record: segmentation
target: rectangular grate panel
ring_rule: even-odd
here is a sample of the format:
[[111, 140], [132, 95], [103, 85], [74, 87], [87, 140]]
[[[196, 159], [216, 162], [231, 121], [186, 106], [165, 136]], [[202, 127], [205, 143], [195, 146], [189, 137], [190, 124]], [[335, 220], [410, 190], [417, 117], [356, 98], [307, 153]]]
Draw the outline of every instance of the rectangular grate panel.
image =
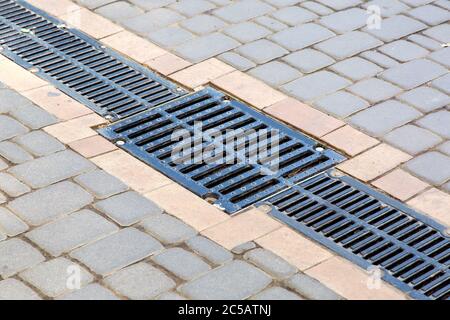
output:
[[333, 177], [332, 171], [317, 175], [275, 195], [263, 202], [272, 206], [272, 215], [297, 230], [366, 269], [372, 266], [378, 266], [384, 273], [384, 279], [416, 298], [450, 300], [450, 239], [445, 233], [445, 227], [405, 206], [399, 202], [386, 196], [347, 176]]
[[[120, 141], [121, 147], [183, 185], [201, 197], [217, 199], [214, 203], [229, 213], [233, 213], [304, 179], [327, 169], [345, 158], [334, 151], [319, 147], [315, 141], [295, 131], [235, 100], [229, 100], [224, 94], [210, 88], [203, 90], [125, 119], [100, 130], [100, 134], [112, 141]], [[222, 148], [226, 156], [234, 161], [223, 163], [215, 160], [221, 155], [212, 153], [204, 157], [204, 161], [190, 161], [193, 155], [198, 157], [202, 150], [217, 150]], [[173, 138], [173, 133], [181, 129], [194, 137], [193, 141], [185, 140], [185, 144]], [[186, 152], [183, 161], [174, 161], [173, 152], [183, 146]], [[251, 161], [251, 156], [267, 147], [270, 152], [256, 161]], [[235, 130], [234, 134], [238, 133], [240, 140], [236, 140], [235, 145], [226, 144], [226, 140], [234, 137], [229, 130]], [[270, 130], [270, 136], [263, 136], [264, 130]], [[222, 139], [214, 138], [217, 133], [223, 134]], [[278, 147], [274, 149], [272, 141], [278, 141]], [[202, 126], [202, 133], [198, 134], [198, 124]], [[275, 155], [279, 161], [275, 162]]]
[[185, 94], [185, 91], [135, 63], [126, 59], [101, 45], [95, 40], [76, 30], [67, 28], [62, 22], [49, 16], [43, 12], [22, 1], [0, 0], [0, 43], [1, 53], [54, 85], [67, 94], [78, 100], [102, 116], [106, 116], [112, 120], [120, 119], [172, 100]]

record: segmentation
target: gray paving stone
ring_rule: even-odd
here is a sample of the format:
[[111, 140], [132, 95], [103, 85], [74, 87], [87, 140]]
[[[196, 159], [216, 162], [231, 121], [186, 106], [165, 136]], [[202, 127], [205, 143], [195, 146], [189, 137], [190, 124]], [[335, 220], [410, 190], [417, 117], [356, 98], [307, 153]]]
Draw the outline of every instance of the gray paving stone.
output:
[[356, 112], [360, 111], [369, 107], [369, 103], [362, 99], [358, 97], [347, 92], [341, 91], [337, 92], [329, 95], [319, 99], [314, 102], [314, 106], [326, 112], [334, 115], [341, 118], [344, 118]]
[[138, 193], [130, 190], [129, 192], [123, 193], [95, 203], [94, 207], [102, 212], [122, 226], [129, 226], [134, 224], [151, 215], [161, 214], [164, 211], [153, 202]]
[[301, 2], [301, 6], [317, 14], [322, 16], [324, 15], [328, 15], [333, 13], [333, 10], [321, 4], [314, 1], [304, 1], [306, 2]]
[[188, 31], [182, 28], [175, 26], [168, 26], [170, 27], [163, 28], [149, 34], [147, 36], [151, 41], [156, 43], [165, 47], [173, 47], [187, 42], [193, 39], [195, 35]]
[[277, 61], [273, 61], [268, 63], [261, 65], [251, 70], [249, 73], [255, 77], [273, 86], [277, 87], [285, 83], [289, 82], [302, 76], [300, 72], [286, 64]]
[[272, 36], [271, 39], [282, 46], [292, 51], [299, 50], [314, 44], [332, 37], [335, 35], [333, 32], [317, 24], [312, 23], [309, 23], [290, 28], [279, 32]]
[[350, 118], [350, 122], [354, 125], [375, 136], [381, 136], [389, 132], [395, 128], [403, 125], [421, 116], [421, 114], [413, 108], [403, 104], [394, 100], [389, 100], [360, 112]]
[[258, 40], [254, 42], [246, 44], [238, 48], [237, 51], [238, 53], [251, 60], [258, 64], [262, 64], [282, 56], [290, 52], [276, 44], [272, 42], [265, 39], [261, 39], [263, 40]]
[[442, 139], [438, 136], [431, 132], [422, 128], [411, 125], [408, 125], [401, 127], [394, 130], [385, 136], [384, 138], [388, 143], [401, 149], [412, 155], [416, 155], [433, 147], [442, 142]]
[[59, 142], [59, 141], [48, 134], [42, 131], [38, 130], [39, 131], [33, 131], [27, 134], [17, 137], [14, 141], [32, 153], [36, 156], [45, 156], [65, 149], [64, 145]]
[[359, 8], [351, 8], [346, 10], [340, 11], [327, 16], [321, 18], [319, 21], [321, 24], [337, 33], [343, 33], [351, 31], [358, 29], [366, 24], [368, 17], [366, 11]]
[[25, 150], [16, 144], [12, 142], [8, 141], [2, 141], [4, 142], [0, 142], [0, 155], [9, 161], [15, 164], [20, 164], [29, 161], [33, 159], [32, 155], [30, 154]]
[[403, 3], [397, 0], [373, 0], [361, 5], [365, 8], [369, 8], [371, 6], [376, 6], [380, 7], [380, 9], [382, 17], [387, 17], [395, 15], [405, 11], [409, 9], [409, 7]]
[[94, 9], [107, 4], [116, 1], [114, 0], [75, 0], [77, 3], [88, 8], [89, 9]]
[[[93, 276], [81, 266], [65, 258], [59, 258], [44, 262], [29, 269], [19, 274], [20, 277], [37, 288], [46, 295], [50, 297], [56, 297], [71, 290], [68, 285], [69, 283], [71, 274], [74, 274], [75, 270], [80, 277], [80, 284], [83, 286], [93, 281]], [[74, 268], [72, 272], [70, 271]]]
[[295, 5], [303, 1], [301, 0], [266, 0], [264, 1], [274, 6], [279, 7], [283, 7]]
[[26, 185], [17, 180], [16, 178], [9, 174], [0, 172], [0, 190], [12, 197], [17, 197], [22, 195], [30, 191], [32, 190]]
[[172, 10], [173, 9], [186, 16], [190, 16], [191, 17], [211, 10], [217, 8], [215, 7], [217, 6], [210, 2], [203, 0], [179, 0], [169, 6]]
[[105, 199], [116, 194], [123, 192], [128, 190], [128, 186], [121, 181], [117, 178], [109, 174], [102, 170], [96, 170], [81, 175], [76, 177], [74, 180], [83, 187], [95, 195], [95, 197], [101, 199]]
[[261, 1], [257, 0], [246, 0], [244, 1], [238, 1], [231, 4], [230, 5], [213, 11], [213, 14], [229, 22], [236, 23], [250, 20], [259, 16], [265, 15], [274, 9], [273, 7]]
[[0, 228], [4, 233], [10, 237], [13, 237], [27, 231], [29, 228], [26, 224], [6, 208], [0, 207]]
[[257, 293], [270, 284], [271, 278], [258, 269], [243, 261], [233, 261], [198, 278], [186, 284], [179, 288], [181, 293], [192, 299], [205, 300], [229, 300], [234, 299], [236, 300], [245, 299]]
[[69, 214], [76, 211], [92, 202], [93, 198], [90, 194], [72, 182], [64, 181], [22, 196], [11, 201], [8, 205], [9, 209], [11, 210], [27, 223], [33, 226], [37, 226], [50, 221], [62, 215]]
[[133, 0], [129, 0], [130, 2], [139, 6], [144, 9], [149, 10], [166, 6], [176, 2], [178, 0]]
[[430, 3], [431, 2], [434, 0], [402, 0], [402, 1], [411, 6], [413, 6], [415, 7]]
[[429, 51], [413, 43], [403, 40], [399, 40], [386, 44], [378, 49], [385, 54], [399, 61], [404, 62], [424, 57], [429, 53]]
[[412, 34], [414, 35], [410, 35], [407, 39], [410, 41], [414, 42], [419, 45], [427, 49], [432, 50], [438, 50], [442, 48], [441, 44], [435, 40], [432, 39], [428, 37], [424, 36], [420, 34]]
[[294, 26], [314, 20], [319, 17], [315, 14], [303, 8], [296, 6], [292, 6], [290, 7], [286, 7], [278, 10], [272, 14], [273, 17], [282, 22], [289, 25]]
[[163, 249], [163, 246], [156, 240], [150, 236], [133, 228], [125, 228], [116, 233], [91, 244], [87, 245], [72, 252], [71, 256], [80, 261], [96, 273], [105, 276], [113, 272], [143, 259]]
[[38, 294], [30, 288], [21, 282], [15, 279], [7, 279], [0, 282], [0, 300], [41, 300]]
[[96, 301], [101, 300], [118, 300], [120, 299], [111, 292], [111, 291], [100, 285], [96, 283], [92, 283], [80, 289], [67, 294], [60, 297], [59, 300], [92, 300]]
[[180, 300], [187, 300], [186, 298], [174, 292], [167, 292], [162, 294], [157, 297], [157, 300], [167, 300], [171, 301]]
[[426, 29], [428, 30], [423, 31], [423, 34], [432, 38], [440, 42], [441, 43], [446, 43], [450, 42], [450, 25], [448, 24], [441, 24], [441, 25], [430, 28]]
[[317, 2], [319, 2], [327, 6], [336, 10], [340, 10], [344, 9], [358, 5], [363, 1], [359, 0], [342, 0], [338, 1], [332, 0], [317, 0]]
[[188, 281], [193, 279], [211, 270], [211, 267], [196, 255], [181, 248], [170, 248], [163, 252], [152, 257], [152, 261], [161, 266], [175, 275], [180, 278]]
[[12, 118], [8, 116], [2, 115], [0, 115], [0, 128], [2, 128], [1, 132], [0, 133], [0, 141], [6, 140], [22, 134], [28, 133], [28, 129], [19, 122]]
[[445, 138], [450, 139], [450, 125], [449, 127], [450, 119], [450, 111], [440, 111], [433, 113], [429, 114], [417, 121], [418, 124], [423, 127], [436, 133]]
[[183, 21], [179, 24], [183, 27], [194, 33], [202, 35], [208, 34], [223, 28], [227, 25], [224, 21], [214, 16], [203, 14], [205, 15], [199, 15]]
[[375, 51], [367, 51], [362, 53], [361, 52], [360, 56], [368, 60], [373, 62], [378, 65], [385, 68], [390, 68], [399, 65], [399, 63], [393, 59], [385, 55]]
[[3, 170], [8, 168], [8, 164], [5, 162], [0, 158], [0, 170]]
[[95, 167], [92, 163], [74, 152], [69, 150], [66, 150], [21, 164], [20, 164], [8, 170], [10, 172], [22, 181], [34, 188], [43, 187], [59, 181], [61, 181], [94, 169]]
[[220, 60], [229, 64], [237, 69], [241, 71], [245, 71], [252, 68], [256, 66], [256, 64], [250, 60], [236, 53], [232, 52], [226, 52], [218, 56]]
[[432, 81], [431, 85], [435, 88], [436, 88], [450, 95], [450, 74], [448, 74], [446, 75], [441, 77], [436, 79], [437, 80]]
[[376, 103], [381, 101], [386, 100], [402, 92], [402, 89], [385, 81], [375, 78], [371, 78], [369, 79], [363, 80], [349, 87], [348, 90], [353, 93], [359, 96], [372, 103]]
[[132, 5], [125, 1], [118, 1], [113, 3], [108, 4], [97, 9], [95, 12], [113, 21], [120, 22], [140, 15], [144, 13], [144, 11], [138, 7], [134, 5]]
[[263, 16], [256, 18], [254, 21], [261, 25], [266, 27], [273, 31], [278, 32], [287, 28], [289, 27], [285, 24], [277, 20], [267, 16]]
[[[6, 203], [8, 199], [7, 199], [6, 195], [4, 195], [1, 191], [0, 193], [0, 204]], [[6, 239], [6, 235], [4, 233], [0, 232], [0, 239], [1, 239], [0, 241]]]
[[261, 39], [273, 33], [268, 29], [253, 22], [241, 22], [243, 23], [236, 24], [224, 29], [223, 32], [237, 40], [242, 43], [246, 43]]
[[330, 69], [354, 81], [362, 80], [362, 79], [374, 76], [384, 70], [373, 63], [359, 57], [354, 57], [342, 61], [335, 64], [330, 67]]
[[176, 53], [189, 60], [193, 62], [199, 62], [235, 48], [239, 46], [239, 42], [225, 35], [218, 33], [214, 33], [205, 36], [194, 39], [191, 41], [175, 48]]
[[450, 193], [450, 182], [446, 183], [444, 186], [443, 184], [443, 189], [448, 192]]
[[166, 8], [158, 8], [138, 16], [125, 20], [122, 22], [126, 27], [139, 34], [144, 35], [148, 33], [167, 26], [175, 23], [183, 19], [183, 16], [174, 11], [170, 10]]
[[193, 237], [197, 234], [197, 231], [180, 220], [167, 214], [160, 214], [154, 215], [148, 217], [141, 222], [141, 226], [145, 229], [144, 230], [165, 244], [178, 244], [184, 242], [184, 241]]
[[221, 246], [214, 242], [204, 237], [200, 236], [196, 236], [186, 241], [186, 243], [189, 247], [192, 250], [199, 255], [205, 258], [216, 265], [220, 265], [228, 262], [233, 259], [233, 255], [227, 250]]
[[421, 155], [411, 160], [405, 164], [405, 167], [415, 175], [435, 185], [440, 185], [444, 183], [450, 179], [450, 157], [444, 155], [438, 152], [432, 151]]
[[173, 280], [157, 269], [145, 263], [139, 263], [119, 271], [105, 279], [105, 282], [115, 291], [122, 295], [134, 300], [146, 300], [151, 299], [161, 294], [174, 288], [176, 284]]
[[34, 266], [45, 260], [44, 256], [36, 249], [22, 240], [14, 238], [6, 241], [0, 242], [0, 274], [3, 278], [7, 278], [12, 276], [26, 269]]
[[72, 214], [67, 217], [34, 229], [26, 234], [26, 237], [55, 257], [68, 252], [83, 245], [90, 243], [105, 237], [117, 231], [118, 227], [102, 217], [89, 210], [82, 210], [82, 211]]
[[448, 72], [445, 68], [435, 63], [428, 60], [422, 59], [418, 59], [405, 63], [393, 68], [384, 71], [381, 75], [382, 78], [396, 84], [405, 89], [411, 89], [418, 86], [430, 81]]
[[320, 50], [333, 57], [339, 59], [343, 59], [357, 54], [363, 51], [369, 50], [382, 44], [382, 42], [373, 37], [366, 33], [358, 31], [353, 31], [330, 39], [322, 42], [314, 47]]
[[49, 125], [54, 124], [58, 122], [57, 118], [49, 113], [38, 107], [34, 105], [30, 104], [31, 105], [24, 105], [14, 109], [11, 109], [10, 112], [11, 115], [18, 120], [23, 124], [32, 129], [39, 129]]
[[450, 97], [447, 95], [439, 91], [432, 88], [426, 86], [422, 86], [406, 92], [402, 94], [397, 98], [408, 103], [412, 105], [418, 109], [424, 112], [429, 112], [440, 108], [450, 103]]
[[248, 251], [252, 249], [256, 248], [256, 243], [252, 241], [247, 241], [249, 242], [246, 242], [237, 246], [230, 251], [233, 253], [239, 255], [243, 254]]
[[337, 91], [346, 87], [351, 84], [351, 82], [333, 73], [326, 71], [320, 71], [313, 74], [305, 76], [299, 79], [289, 83], [283, 86], [283, 90], [302, 100], [306, 101], [315, 99], [320, 97]]
[[426, 28], [426, 25], [421, 22], [405, 16], [401, 15], [397, 15], [382, 20], [380, 29], [369, 29], [365, 28], [365, 31], [386, 42], [390, 42], [404, 37], [411, 34], [415, 33]]
[[343, 300], [343, 298], [333, 291], [318, 281], [304, 274], [296, 274], [286, 281], [287, 286], [300, 294], [304, 297], [308, 299], [315, 300]]
[[335, 63], [335, 60], [319, 51], [312, 49], [304, 49], [291, 54], [290, 54], [282, 58], [286, 62], [295, 67], [304, 73], [309, 73], [314, 72], [325, 67]]
[[450, 47], [447, 47], [432, 53], [428, 56], [428, 58], [434, 61], [446, 66], [446, 67], [450, 68]]
[[301, 297], [297, 295], [290, 291], [280, 287], [272, 287], [265, 290], [251, 298], [253, 300], [303, 300]]
[[247, 252], [244, 256], [244, 258], [254, 264], [258, 267], [272, 276], [277, 279], [285, 279], [291, 276], [296, 273], [297, 269], [293, 266], [278, 256], [269, 251], [264, 249], [259, 248]]
[[434, 4], [439, 6], [448, 10], [450, 10], [450, 4], [449, 0], [438, 0], [434, 2]]
[[0, 114], [3, 113], [7, 113], [11, 110], [18, 108], [22, 106], [32, 104], [29, 100], [25, 98], [21, 95], [14, 91], [9, 89], [0, 89]]
[[450, 156], [450, 141], [448, 141], [439, 146], [438, 150], [445, 154], [449, 156]]
[[441, 8], [431, 5], [427, 5], [419, 7], [409, 11], [408, 14], [417, 19], [430, 25], [437, 25], [441, 23], [448, 22], [450, 19], [450, 12]]

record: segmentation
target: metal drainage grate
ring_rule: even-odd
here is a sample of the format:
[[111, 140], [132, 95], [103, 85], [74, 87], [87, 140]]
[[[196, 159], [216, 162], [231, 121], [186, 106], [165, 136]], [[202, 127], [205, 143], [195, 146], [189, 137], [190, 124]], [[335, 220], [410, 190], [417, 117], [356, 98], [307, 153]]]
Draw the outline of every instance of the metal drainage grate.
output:
[[123, 118], [171, 100], [185, 94], [186, 92], [135, 63], [124, 58], [99, 44], [98, 42], [76, 30], [66, 28], [62, 22], [51, 17], [39, 10], [22, 1], [0, 0], [0, 47], [3, 54], [22, 66], [34, 72], [42, 78], [50, 82], [63, 91], [86, 105], [96, 112], [113, 120]]
[[367, 269], [373, 266], [379, 267], [384, 273], [384, 279], [416, 298], [450, 300], [450, 239], [445, 233], [445, 228], [434, 221], [417, 213], [398, 202], [377, 192], [361, 183], [349, 177], [333, 177], [330, 172], [320, 174], [274, 196], [263, 202], [273, 206], [272, 215], [309, 237], [314, 239], [341, 255]]
[[[215, 204], [229, 213], [233, 213], [304, 179], [327, 169], [345, 158], [333, 151], [318, 146], [316, 142], [234, 100], [230, 100], [223, 94], [210, 88], [201, 91], [136, 115], [113, 124], [98, 131], [105, 137], [120, 144], [124, 149], [185, 186], [201, 197], [213, 199]], [[195, 145], [191, 140], [184, 144], [171, 137], [176, 130], [183, 129], [193, 137], [197, 123], [202, 125], [202, 134], [194, 139]], [[212, 153], [201, 161], [192, 161], [194, 156], [198, 156], [204, 150], [216, 150], [223, 148], [228, 158], [236, 161], [221, 163], [217, 161], [222, 155]], [[262, 157], [257, 161], [249, 161], [251, 155], [265, 148], [269, 149], [266, 157]], [[173, 151], [181, 146], [186, 148], [185, 156], [174, 162]], [[226, 130], [234, 130], [240, 134], [232, 149], [225, 142], [236, 137]], [[275, 133], [278, 144], [277, 155], [278, 162], [274, 163], [274, 151], [271, 155]], [[214, 139], [214, 133], [223, 133], [223, 139]], [[263, 136], [264, 130], [270, 130], [268, 136]]]

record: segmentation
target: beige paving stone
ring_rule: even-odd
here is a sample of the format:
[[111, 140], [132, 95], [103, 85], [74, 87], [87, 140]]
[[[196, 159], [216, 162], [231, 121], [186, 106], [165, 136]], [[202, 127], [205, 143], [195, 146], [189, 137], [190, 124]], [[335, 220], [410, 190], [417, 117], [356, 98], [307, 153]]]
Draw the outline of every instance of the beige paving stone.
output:
[[11, 61], [7, 59], [2, 59], [0, 62], [0, 82], [17, 91], [21, 92], [41, 87], [47, 85], [47, 83], [28, 71]]
[[235, 96], [240, 99], [245, 101], [257, 108], [262, 109], [281, 101], [287, 98], [287, 96], [258, 80], [239, 71], [236, 71], [216, 79], [212, 81], [213, 84]]
[[214, 58], [213, 58], [197, 64], [178, 72], [171, 75], [170, 77], [183, 85], [192, 89], [205, 84], [211, 81], [234, 71], [234, 68]]
[[283, 227], [255, 240], [257, 241], [255, 242], [264, 248], [273, 252], [301, 270], [307, 269], [319, 263], [328, 259], [334, 255], [331, 252], [287, 227]]
[[172, 180], [171, 180], [142, 162], [132, 156], [121, 150], [117, 150], [90, 159], [98, 166], [118, 178], [138, 192], [142, 193], [146, 193], [172, 183]]
[[345, 125], [343, 122], [325, 114], [296, 100], [291, 98], [287, 98], [277, 103], [272, 105], [264, 110], [266, 112], [272, 116], [314, 136], [321, 137]]
[[218, 224], [229, 219], [229, 216], [181, 186], [175, 183], [171, 183], [171, 184], [144, 195], [161, 207], [168, 213], [175, 216], [199, 231], [201, 231], [205, 229]]
[[98, 134], [91, 127], [97, 126], [106, 122], [106, 120], [96, 114], [88, 114], [88, 115], [77, 118], [67, 121], [58, 123], [44, 128], [45, 131], [58, 139], [62, 142], [67, 144], [81, 139], [93, 136]]
[[450, 216], [449, 212], [450, 204], [450, 195], [447, 194], [437, 189], [433, 188], [419, 195], [407, 202], [407, 204], [420, 211], [438, 220], [443, 223], [448, 227], [450, 227]]
[[171, 53], [167, 53], [160, 56], [149, 60], [144, 63], [148, 67], [164, 75], [168, 75], [188, 67], [193, 64]]
[[117, 147], [113, 144], [104, 138], [98, 135], [86, 138], [69, 143], [69, 147], [70, 147], [77, 152], [83, 156], [89, 158], [97, 156], [117, 149]]
[[125, 30], [115, 34], [102, 39], [102, 42], [106, 45], [130, 57], [138, 62], [143, 63], [149, 60], [163, 55], [167, 53], [165, 50], [134, 34]]
[[100, 16], [92, 12], [87, 9], [81, 9], [60, 16], [60, 18], [66, 22], [69, 25], [80, 30], [97, 39], [103, 38], [119, 32], [123, 30], [123, 28]]
[[429, 187], [429, 184], [426, 183], [406, 172], [401, 169], [397, 169], [393, 171], [373, 182], [372, 184], [400, 200], [404, 201], [408, 199]]
[[69, 0], [28, 0], [29, 3], [35, 6], [40, 9], [45, 11], [51, 15], [55, 16], [59, 16], [67, 14], [82, 9], [73, 2]]
[[261, 237], [281, 227], [281, 224], [270, 217], [265, 213], [257, 209], [250, 209], [249, 211], [239, 214], [224, 222], [203, 231], [202, 234], [226, 248], [230, 250], [237, 246]]
[[344, 151], [346, 153], [351, 156], [354, 156], [378, 144], [379, 141], [355, 129], [347, 125], [334, 131], [322, 137], [324, 141], [337, 148]]
[[364, 181], [372, 180], [380, 176], [388, 171], [409, 160], [411, 156], [401, 151], [386, 144], [381, 144], [343, 163], [338, 166], [339, 169], [351, 175]]
[[406, 300], [406, 295], [384, 282], [374, 283], [371, 274], [359, 268], [355, 265], [339, 257], [334, 257], [306, 271], [306, 274], [318, 280], [337, 293], [346, 298], [352, 300]]
[[51, 113], [61, 120], [68, 120], [92, 113], [94, 112], [83, 105], [52, 86], [49, 85], [31, 90], [22, 92], [22, 95], [50, 113]]

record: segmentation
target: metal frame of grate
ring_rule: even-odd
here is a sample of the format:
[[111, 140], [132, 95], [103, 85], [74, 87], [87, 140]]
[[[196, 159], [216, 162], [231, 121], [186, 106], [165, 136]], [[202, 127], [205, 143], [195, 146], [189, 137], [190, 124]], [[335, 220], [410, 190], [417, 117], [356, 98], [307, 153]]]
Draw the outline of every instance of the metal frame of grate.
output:
[[[214, 204], [228, 213], [233, 213], [319, 172], [326, 170], [345, 158], [336, 152], [322, 147], [315, 141], [266, 116], [212, 88], [207, 88], [200, 91], [123, 120], [99, 130], [101, 135], [114, 142], [120, 141], [120, 147], [157, 169], [202, 197], [215, 199]], [[194, 139], [178, 141], [173, 135], [178, 130], [185, 130], [178, 132]], [[252, 160], [252, 156], [262, 150], [268, 150], [263, 156]], [[233, 145], [227, 144], [230, 140], [234, 140]], [[203, 155], [201, 159], [194, 159], [199, 155]], [[273, 163], [275, 156], [280, 159]], [[203, 130], [199, 133], [199, 123]], [[223, 149], [223, 152], [212, 152]], [[229, 130], [235, 130], [232, 135]]]
[[177, 98], [187, 93], [187, 91], [164, 79], [149, 70], [103, 46], [92, 38], [75, 29], [68, 28], [63, 22], [50, 16], [44, 12], [23, 1], [0, 0], [0, 45], [1, 53], [20, 65], [46, 80], [64, 92], [87, 106], [99, 114], [113, 121], [148, 109]]
[[366, 269], [377, 266], [383, 273], [383, 279], [417, 299], [434, 299], [450, 300], [450, 237], [446, 234], [445, 227], [431, 219], [418, 213], [399, 202], [376, 191], [348, 176], [335, 175], [332, 170], [304, 181], [267, 199], [258, 205], [266, 204], [272, 206], [271, 215], [303, 234], [317, 241], [337, 253]]

